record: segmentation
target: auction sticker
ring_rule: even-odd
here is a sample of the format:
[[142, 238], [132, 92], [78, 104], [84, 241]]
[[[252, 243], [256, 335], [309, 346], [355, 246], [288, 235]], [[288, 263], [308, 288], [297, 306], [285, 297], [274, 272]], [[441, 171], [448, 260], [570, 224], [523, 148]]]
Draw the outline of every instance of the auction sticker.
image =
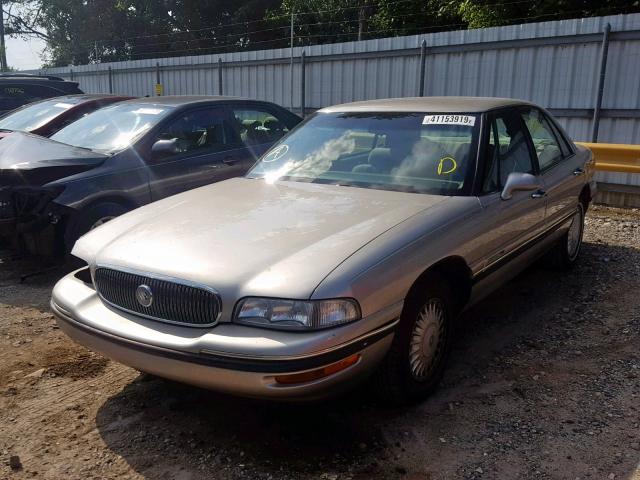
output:
[[468, 115], [462, 115], [440, 114], [438, 115], [428, 115], [424, 117], [422, 124], [425, 125], [457, 125], [473, 127], [475, 125], [476, 117]]

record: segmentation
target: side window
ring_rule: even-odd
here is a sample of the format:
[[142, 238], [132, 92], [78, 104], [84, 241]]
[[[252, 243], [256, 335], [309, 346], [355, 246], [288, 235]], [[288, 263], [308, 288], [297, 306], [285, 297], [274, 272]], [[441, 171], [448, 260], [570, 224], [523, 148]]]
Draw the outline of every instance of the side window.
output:
[[181, 114], [178, 118], [174, 118], [169, 124], [165, 126], [157, 136], [155, 140], [175, 140], [178, 154], [191, 152], [199, 153], [222, 151], [233, 148], [233, 134], [226, 120], [222, 109], [202, 109]]
[[562, 160], [564, 155], [553, 130], [548, 120], [543, 113], [536, 109], [531, 109], [521, 113], [531, 136], [536, 152], [541, 172], [544, 171]]
[[555, 136], [559, 142], [562, 152], [564, 157], [567, 157], [573, 154], [573, 150], [564, 134], [560, 131], [559, 127], [546, 116], [545, 116], [553, 130]]
[[490, 125], [488, 149], [486, 153], [485, 174], [483, 185], [483, 193], [495, 192], [503, 187], [509, 174], [513, 172], [534, 173], [534, 169], [526, 138], [524, 128], [517, 114], [511, 111], [497, 114], [492, 118]]
[[276, 141], [289, 131], [284, 121], [269, 111], [258, 108], [238, 108], [232, 107], [232, 109], [242, 141], [247, 145], [256, 145], [266, 143], [271, 143]]

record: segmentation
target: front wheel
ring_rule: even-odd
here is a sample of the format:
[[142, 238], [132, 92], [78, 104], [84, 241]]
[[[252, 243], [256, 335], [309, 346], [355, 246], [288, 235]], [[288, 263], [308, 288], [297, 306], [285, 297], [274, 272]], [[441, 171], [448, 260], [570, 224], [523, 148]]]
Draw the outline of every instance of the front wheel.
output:
[[90, 231], [127, 212], [129, 210], [119, 203], [111, 202], [103, 202], [91, 206], [79, 212], [74, 223], [70, 225], [65, 237], [65, 243], [67, 248], [67, 252], [70, 252], [78, 238]]
[[575, 212], [571, 218], [571, 223], [566, 233], [561, 238], [549, 254], [551, 266], [557, 269], [565, 270], [571, 268], [577, 261], [581, 248], [583, 238], [584, 226], [584, 209], [583, 204], [579, 203]]
[[454, 310], [453, 297], [447, 282], [438, 275], [432, 275], [424, 281], [407, 297], [401, 319], [390, 350], [374, 378], [375, 393], [385, 402], [395, 404], [403, 404], [422, 400], [435, 390], [442, 377], [449, 351], [452, 334], [452, 317]]

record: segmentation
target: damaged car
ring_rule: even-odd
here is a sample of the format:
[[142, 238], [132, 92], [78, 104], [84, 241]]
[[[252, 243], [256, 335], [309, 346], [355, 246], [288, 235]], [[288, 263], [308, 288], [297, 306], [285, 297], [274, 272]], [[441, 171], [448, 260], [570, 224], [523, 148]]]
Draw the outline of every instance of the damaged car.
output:
[[56, 256], [67, 253], [81, 235], [124, 213], [156, 200], [197, 187], [244, 174], [261, 154], [299, 122], [299, 117], [272, 103], [224, 97], [196, 97], [168, 96], [129, 100], [108, 106], [87, 115], [56, 132], [49, 139], [17, 131], [0, 141], [0, 234], [18, 248], [41, 255]]
[[433, 391], [444, 371], [456, 315], [547, 253], [555, 266], [566, 269], [577, 262], [581, 247], [585, 212], [596, 192], [591, 151], [574, 144], [548, 112], [525, 101], [492, 98], [426, 97], [367, 101], [324, 108], [280, 141], [244, 176], [186, 192], [141, 208], [82, 236], [71, 252], [87, 265], [65, 277], [54, 288], [51, 304], [61, 329], [80, 344], [146, 373], [238, 395], [277, 399], [313, 399], [337, 393], [372, 375], [376, 393], [393, 402], [416, 401]]

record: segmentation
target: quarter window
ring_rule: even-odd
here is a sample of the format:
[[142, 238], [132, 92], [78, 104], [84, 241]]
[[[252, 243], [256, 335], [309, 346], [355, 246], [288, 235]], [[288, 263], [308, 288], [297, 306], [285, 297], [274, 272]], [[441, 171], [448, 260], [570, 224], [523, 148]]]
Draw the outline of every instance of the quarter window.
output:
[[222, 151], [232, 148], [233, 140], [233, 135], [229, 125], [225, 120], [223, 109], [204, 109], [185, 113], [174, 119], [158, 135], [157, 140], [175, 140], [179, 153], [217, 151]]
[[509, 174], [514, 172], [535, 173], [523, 125], [515, 112], [509, 111], [498, 114], [492, 119], [489, 134], [490, 135], [486, 157], [486, 163], [485, 176], [483, 184], [483, 192], [488, 193], [496, 191], [503, 187]]
[[265, 143], [272, 143], [278, 140], [289, 131], [284, 121], [271, 112], [257, 108], [233, 108], [233, 112], [242, 141], [247, 145], [257, 145]]
[[523, 118], [531, 136], [535, 149], [541, 171], [544, 171], [559, 162], [563, 157], [563, 153], [551, 126], [548, 120], [543, 113], [536, 109], [531, 109], [522, 113]]

